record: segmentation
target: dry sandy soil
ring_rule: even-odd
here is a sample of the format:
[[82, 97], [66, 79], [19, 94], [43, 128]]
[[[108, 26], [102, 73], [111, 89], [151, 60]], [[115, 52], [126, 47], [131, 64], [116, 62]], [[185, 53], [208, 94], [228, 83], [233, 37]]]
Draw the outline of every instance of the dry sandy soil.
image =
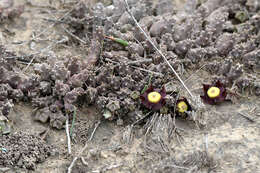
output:
[[[73, 173], [87, 172], [128, 173], [138, 172], [143, 173], [149, 172], [154, 173], [182, 172], [247, 173], [260, 172], [260, 117], [259, 80], [259, 63], [253, 61], [251, 68], [246, 67], [246, 62], [233, 56], [230, 52], [240, 49], [242, 44], [246, 46], [249, 41], [238, 41], [233, 37], [243, 37], [239, 35], [233, 35], [232, 27], [251, 21], [255, 17], [259, 25], [260, 18], [259, 5], [249, 5], [255, 1], [245, 1], [250, 4], [235, 7], [223, 4], [216, 7], [212, 6], [210, 14], [229, 13], [228, 17], [222, 19], [226, 22], [235, 16], [230, 11], [249, 10], [248, 18], [237, 21], [232, 25], [223, 27], [219, 33], [212, 36], [217, 49], [221, 49], [222, 53], [214, 55], [204, 55], [211, 58], [185, 62], [193, 53], [189, 52], [181, 53], [186, 49], [178, 48], [178, 44], [183, 40], [196, 40], [190, 36], [179, 34], [181, 38], [173, 38], [175, 44], [171, 50], [172, 45], [164, 44], [167, 48], [160, 44], [160, 49], [168, 55], [181, 60], [184, 65], [176, 65], [183, 79], [188, 79], [185, 83], [195, 96], [199, 96], [202, 92], [202, 83], [209, 83], [219, 75], [213, 68], [212, 62], [225, 63], [228, 58], [232, 59], [231, 70], [236, 63], [244, 64], [242, 72], [239, 77], [223, 74], [223, 81], [230, 79], [226, 84], [233, 94], [231, 98], [232, 102], [224, 102], [217, 106], [205, 105], [204, 111], [195, 118], [184, 119], [179, 117], [173, 118], [172, 112], [165, 115], [155, 113], [134, 126], [132, 125], [136, 118], [129, 120], [127, 116], [122, 118], [118, 115], [108, 120], [102, 119], [102, 103], [95, 102], [90, 104], [82, 103], [76, 104], [77, 110], [75, 122], [71, 140], [71, 155], [68, 154], [67, 139], [64, 120], [65, 116], [51, 124], [52, 118], [47, 115], [46, 121], [35, 118], [35, 112], [39, 108], [31, 101], [22, 100], [16, 102], [6, 117], [11, 128], [11, 132], [5, 135], [0, 134], [0, 172], [14, 173], [23, 172], [56, 173], [67, 172], [70, 165], [74, 158], [80, 154], [71, 171]], [[88, 61], [89, 56], [97, 56], [91, 46], [95, 37], [91, 32], [92, 29], [76, 20], [84, 13], [83, 5], [97, 8], [96, 2], [82, 1], [81, 8], [79, 4], [68, 0], [15, 0], [11, 10], [23, 10], [20, 16], [2, 18], [0, 28], [0, 43], [2, 51], [1, 59], [11, 55], [19, 58], [15, 60], [14, 69], [23, 76], [29, 76], [36, 73], [34, 65], [46, 62], [51, 65], [58, 61], [68, 62], [74, 59]], [[129, 52], [148, 59], [152, 56], [160, 56], [151, 50], [146, 42], [138, 39], [130, 39], [132, 33], [127, 35], [130, 26], [126, 25], [129, 18], [120, 19], [122, 28], [118, 28], [118, 24], [108, 31], [109, 35], [114, 32], [114, 36], [120, 36], [132, 43], [138, 44], [145, 43], [147, 52], [139, 54], [140, 47], [135, 47], [131, 49], [121, 47], [116, 43], [106, 40], [103, 45], [104, 57], [109, 58], [110, 51], [115, 61], [126, 58], [130, 61], [136, 60]], [[189, 19], [185, 18], [185, 10], [191, 8], [181, 0], [175, 0], [173, 8], [174, 14], [167, 15], [159, 10], [147, 16], [158, 16], [152, 19], [158, 22], [161, 15], [168, 20], [175, 19], [176, 25], [185, 23]], [[255, 58], [260, 61], [259, 49], [260, 43], [260, 30], [256, 28], [254, 32], [255, 37], [249, 35], [252, 42], [258, 37], [258, 41], [249, 52], [257, 51]], [[181, 90], [179, 95], [189, 96], [173, 74], [166, 71], [169, 77], [166, 82], [173, 81], [177, 88]], [[241, 89], [235, 82], [240, 80], [244, 81], [244, 77], [250, 75], [255, 77], [249, 79], [248, 88]], [[150, 33], [156, 40], [167, 39], [160, 35], [163, 29], [154, 28]], [[212, 23], [211, 19], [202, 16], [203, 20], [209, 23], [202, 23], [204, 31]], [[233, 38], [232, 48], [224, 45], [229, 44], [229, 37], [219, 38], [227, 33]], [[106, 62], [102, 60], [95, 68], [107, 69]], [[151, 17], [143, 21], [143, 26], [152, 24]], [[212, 44], [200, 46], [210, 51]], [[165, 84], [157, 76], [154, 83]], [[8, 0], [0, 0], [0, 12], [3, 5]], [[104, 6], [110, 5], [111, 1], [102, 0]], [[194, 54], [201, 54], [196, 48], [187, 47], [194, 50]], [[143, 69], [147, 68], [157, 70], [150, 66], [140, 65]], [[137, 110], [144, 113], [143, 108], [135, 105]], [[156, 9], [158, 2], [154, 1], [151, 6]], [[223, 47], [219, 48], [216, 40], [220, 40]], [[145, 79], [150, 77], [148, 73], [143, 73]], [[193, 32], [184, 27], [183, 32]], [[81, 149], [86, 145], [86, 149], [81, 153]], [[89, 20], [94, 17], [90, 12]], [[68, 123], [72, 124], [72, 115]], [[202, 5], [208, 0], [201, 0]], [[117, 98], [121, 96], [115, 95], [110, 97]], [[237, 32], [245, 32], [241, 28]], [[151, 59], [156, 62], [158, 58]], [[136, 3], [133, 0], [128, 3]], [[165, 6], [161, 9], [167, 10]], [[86, 66], [82, 65], [81, 70]], [[173, 52], [174, 56], [168, 52]]]

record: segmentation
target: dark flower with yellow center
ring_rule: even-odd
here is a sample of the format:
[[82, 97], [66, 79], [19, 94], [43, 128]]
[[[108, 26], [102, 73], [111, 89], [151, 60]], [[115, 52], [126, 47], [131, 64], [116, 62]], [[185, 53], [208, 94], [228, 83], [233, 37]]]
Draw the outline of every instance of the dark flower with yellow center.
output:
[[147, 108], [155, 111], [160, 109], [165, 103], [165, 99], [166, 93], [164, 86], [162, 89], [154, 89], [151, 85], [140, 97], [142, 104]]
[[181, 98], [177, 100], [176, 107], [176, 114], [182, 116], [182, 117], [186, 117], [187, 115], [186, 113], [189, 111], [193, 110], [192, 109], [186, 98]]
[[207, 85], [208, 84], [203, 84], [204, 96], [201, 96], [202, 99], [205, 103], [213, 105], [220, 103], [226, 100], [227, 92], [225, 86], [224, 88], [224, 84], [219, 81], [218, 80], [215, 84]]

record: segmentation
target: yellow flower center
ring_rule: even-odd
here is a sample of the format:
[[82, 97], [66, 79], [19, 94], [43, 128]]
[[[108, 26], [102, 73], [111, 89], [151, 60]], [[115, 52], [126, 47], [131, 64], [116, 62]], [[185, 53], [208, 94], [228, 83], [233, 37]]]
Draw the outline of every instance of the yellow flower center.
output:
[[210, 87], [207, 92], [207, 95], [211, 98], [215, 98], [219, 96], [220, 94], [220, 89], [217, 87]]
[[152, 103], [158, 103], [159, 102], [161, 98], [161, 94], [155, 91], [154, 92], [150, 92], [148, 95], [148, 101]]
[[177, 105], [177, 108], [178, 112], [183, 113], [187, 111], [188, 110], [188, 106], [184, 101], [180, 101]]

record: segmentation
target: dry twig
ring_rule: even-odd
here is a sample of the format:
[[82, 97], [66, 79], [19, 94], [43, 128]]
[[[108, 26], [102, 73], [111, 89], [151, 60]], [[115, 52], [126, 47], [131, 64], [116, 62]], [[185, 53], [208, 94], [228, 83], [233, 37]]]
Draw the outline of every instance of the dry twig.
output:
[[255, 120], [254, 120], [247, 114], [240, 112], [238, 112], [239, 115], [251, 122], [255, 122]]
[[41, 139], [44, 140], [45, 140], [50, 130], [50, 128], [49, 126], [47, 130], [44, 130], [46, 131], [42, 134]]
[[79, 38], [79, 37], [72, 33], [63, 26], [65, 25], [62, 25], [62, 29], [71, 36], [79, 41], [84, 44], [88, 44], [83, 40]]
[[[161, 76], [161, 77], [164, 76], [162, 73], [156, 72], [149, 70], [139, 67], [138, 67], [131, 65], [129, 66], [136, 69], [140, 69], [138, 70], [142, 71], [154, 74], [154, 75]], [[112, 63], [120, 65], [120, 62], [114, 61], [108, 58], [104, 58], [104, 60]]]
[[138, 120], [134, 122], [131, 126], [133, 127], [137, 124], [139, 123], [145, 119], [149, 116], [150, 116], [151, 111], [149, 112], [144, 116]]
[[68, 152], [69, 156], [71, 153], [71, 141], [69, 131], [69, 119], [67, 114], [66, 116], [66, 132], [67, 138]]

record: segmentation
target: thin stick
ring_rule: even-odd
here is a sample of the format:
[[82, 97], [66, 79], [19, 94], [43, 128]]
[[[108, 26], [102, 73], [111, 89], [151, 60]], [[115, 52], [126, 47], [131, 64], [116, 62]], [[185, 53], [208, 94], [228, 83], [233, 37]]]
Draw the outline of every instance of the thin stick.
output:
[[205, 150], [208, 155], [208, 134], [205, 134]]
[[69, 119], [67, 114], [66, 116], [66, 132], [67, 138], [68, 152], [69, 156], [71, 153], [71, 141], [69, 131]]
[[83, 164], [83, 165], [87, 166], [89, 164], [85, 161], [84, 157], [81, 157], [81, 161]]
[[175, 99], [174, 110], [173, 114], [174, 114], [173, 120], [173, 124], [174, 124], [172, 128], [170, 130], [169, 135], [173, 135], [171, 134], [177, 130], [176, 123], [176, 116], [177, 102], [179, 98], [179, 92], [177, 92], [177, 95]]
[[67, 173], [71, 173], [73, 167], [75, 163], [78, 158], [79, 157], [75, 157], [71, 163], [68, 169]]
[[238, 112], [238, 114], [246, 119], [251, 122], [255, 122], [255, 120], [253, 120], [253, 119], [249, 117], [250, 116], [241, 112]]
[[140, 60], [132, 61], [125, 63], [128, 65], [135, 65], [139, 63], [145, 63], [152, 62], [152, 59], [142, 59]]
[[140, 122], [145, 119], [149, 116], [150, 116], [151, 111], [149, 112], [144, 116], [138, 120], [134, 122], [131, 126], [133, 127], [134, 126]]
[[70, 130], [70, 136], [72, 137], [74, 127], [76, 116], [76, 108], [75, 108], [73, 113], [73, 117], [72, 124]]
[[[27, 70], [34, 60], [35, 58], [35, 56], [33, 56], [33, 58], [31, 60], [27, 65], [23, 71], [24, 72]], [[37, 54], [38, 54], [38, 53], [37, 52]]]
[[142, 32], [146, 38], [158, 53], [162, 56], [164, 60], [170, 68], [174, 73], [175, 75], [192, 98], [193, 98], [193, 96], [189, 89], [187, 87], [178, 74], [171, 65], [167, 59], [162, 53], [155, 45], [151, 39], [142, 28], [137, 21], [130, 11], [130, 10], [127, 0], [124, 0], [124, 1], [126, 5], [126, 9], [128, 13], [134, 21], [137, 26]]
[[163, 165], [163, 167], [177, 168], [180, 169], [189, 170], [189, 168], [175, 165], [170, 164], [172, 165]]
[[131, 65], [132, 68], [139, 69], [140, 71], [149, 72], [147, 73], [152, 73], [153, 74], [161, 77], [164, 76], [162, 73], [156, 72], [149, 70], [139, 67], [133, 66]]
[[81, 39], [77, 36], [69, 31], [63, 26], [65, 25], [62, 25], [62, 29], [71, 36], [73, 37], [84, 44], [86, 44], [86, 42], [85, 41]]
[[145, 134], [145, 139], [147, 135], [153, 127], [158, 117], [158, 113], [154, 113], [151, 120], [150, 121], [148, 125], [148, 127]]
[[47, 136], [50, 130], [50, 125], [48, 128], [43, 134], [41, 138], [42, 140], [46, 140], [45, 139]]
[[71, 173], [72, 169], [74, 165], [77, 160], [86, 149], [88, 146], [88, 142], [92, 140], [97, 128], [98, 128], [101, 122], [102, 121], [98, 121], [96, 125], [95, 124], [95, 128], [94, 128], [92, 133], [88, 141], [87, 140], [84, 146], [80, 151], [78, 155], [74, 158], [69, 167], [67, 173]]
[[92, 133], [89, 139], [90, 142], [94, 136], [95, 133], [97, 128], [98, 128], [101, 122], [100, 119], [95, 126], [95, 128], [94, 128]]
[[[162, 73], [156, 72], [149, 70], [139, 67], [138, 67], [131, 65], [129, 66], [136, 69], [140, 69], [138, 70], [146, 72], [151, 73], [158, 76], [164, 76]], [[104, 58], [104, 60], [112, 63], [120, 65], [120, 62], [114, 61], [108, 58]]]

